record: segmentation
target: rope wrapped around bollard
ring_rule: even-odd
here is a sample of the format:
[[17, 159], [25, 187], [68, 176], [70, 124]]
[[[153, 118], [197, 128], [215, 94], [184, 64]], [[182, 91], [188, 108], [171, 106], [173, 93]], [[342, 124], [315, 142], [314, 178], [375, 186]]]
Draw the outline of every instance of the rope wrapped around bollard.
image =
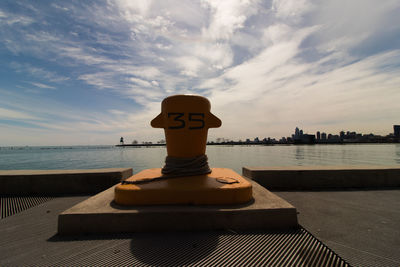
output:
[[152, 182], [157, 180], [161, 180], [180, 177], [187, 176], [191, 176], [208, 174], [212, 172], [208, 164], [208, 158], [205, 154], [196, 157], [186, 158], [180, 158], [167, 156], [165, 161], [165, 165], [162, 169], [162, 176], [147, 179], [145, 178], [140, 180], [130, 181], [123, 180], [120, 184], [142, 184]]

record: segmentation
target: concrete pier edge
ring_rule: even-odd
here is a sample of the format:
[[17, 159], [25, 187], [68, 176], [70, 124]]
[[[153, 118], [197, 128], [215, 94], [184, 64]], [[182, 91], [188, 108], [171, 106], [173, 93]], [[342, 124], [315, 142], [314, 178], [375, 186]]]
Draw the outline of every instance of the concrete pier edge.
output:
[[290, 166], [288, 167], [243, 167], [242, 171], [244, 176], [254, 181], [271, 190], [314, 190], [347, 189], [363, 189], [386, 188], [396, 188], [400, 187], [400, 166]]
[[122, 180], [132, 176], [133, 171], [132, 168], [108, 168], [104, 169], [69, 170], [0, 170], [0, 195], [19, 195], [40, 194], [45, 195], [68, 194], [91, 194], [100, 192], [118, 183]]

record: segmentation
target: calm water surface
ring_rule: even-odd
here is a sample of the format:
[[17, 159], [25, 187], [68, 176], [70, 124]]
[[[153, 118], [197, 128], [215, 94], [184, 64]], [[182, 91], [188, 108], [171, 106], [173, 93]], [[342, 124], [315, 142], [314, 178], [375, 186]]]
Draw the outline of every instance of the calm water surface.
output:
[[[345, 145], [285, 145], [263, 146], [207, 146], [207, 152], [210, 167], [224, 167], [233, 169], [240, 174], [243, 166], [304, 166], [327, 165], [395, 165], [400, 164], [400, 144], [347, 144]], [[166, 156], [166, 147], [128, 147], [122, 148], [111, 146], [73, 146], [71, 147], [0, 147], [0, 170], [23, 169], [86, 169], [128, 167], [133, 168], [135, 173], [144, 169], [162, 167]]]

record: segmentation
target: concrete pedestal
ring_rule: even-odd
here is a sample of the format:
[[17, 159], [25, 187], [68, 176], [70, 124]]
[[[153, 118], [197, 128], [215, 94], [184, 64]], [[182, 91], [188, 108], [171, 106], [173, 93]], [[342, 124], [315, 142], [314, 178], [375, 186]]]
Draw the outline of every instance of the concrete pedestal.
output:
[[134, 232], [165, 231], [185, 231], [225, 229], [238, 230], [263, 229], [285, 229], [298, 227], [296, 208], [281, 198], [262, 187], [255, 182], [251, 182], [253, 187], [253, 199], [249, 203], [237, 205], [166, 205], [144, 206], [119, 206], [114, 201], [114, 186], [86, 200], [61, 213], [58, 219], [58, 233], [63, 235], [68, 234], [111, 233]]

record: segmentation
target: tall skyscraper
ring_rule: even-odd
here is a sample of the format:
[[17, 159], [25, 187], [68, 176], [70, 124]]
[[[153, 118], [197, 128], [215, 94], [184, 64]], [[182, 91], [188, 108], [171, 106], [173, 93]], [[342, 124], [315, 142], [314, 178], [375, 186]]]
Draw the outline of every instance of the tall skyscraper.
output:
[[393, 125], [394, 133], [395, 137], [400, 138], [400, 125]]
[[320, 140], [321, 139], [321, 135], [320, 131], [317, 131], [316, 136], [317, 134], [317, 140]]

